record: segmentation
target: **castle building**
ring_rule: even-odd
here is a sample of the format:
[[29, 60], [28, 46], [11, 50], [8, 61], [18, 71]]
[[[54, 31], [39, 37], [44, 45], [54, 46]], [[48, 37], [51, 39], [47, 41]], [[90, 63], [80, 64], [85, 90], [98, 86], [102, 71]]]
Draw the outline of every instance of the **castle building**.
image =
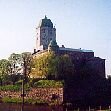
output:
[[36, 37], [37, 35], [36, 40], [36, 46], [37, 50], [43, 50], [48, 49], [48, 46], [51, 40], [56, 40], [56, 30], [53, 26], [53, 24], [50, 19], [47, 19], [46, 15], [45, 18], [41, 20], [37, 28], [36, 29]]
[[78, 49], [68, 48], [63, 47], [65, 46], [60, 47], [57, 45], [56, 38], [56, 29], [53, 25], [53, 24], [50, 19], [48, 19], [45, 15], [45, 18], [41, 20], [37, 28], [36, 29], [36, 50], [34, 50], [33, 57], [36, 57], [42, 54], [46, 54], [44, 53], [48, 51], [53, 51], [57, 52], [57, 54], [61, 55], [68, 54], [71, 58], [73, 63], [74, 63], [76, 70], [77, 73], [80, 73], [81, 70], [84, 66], [92, 72], [102, 77], [103, 78], [105, 78], [105, 59], [103, 59], [99, 57], [94, 57], [94, 52], [91, 50]]

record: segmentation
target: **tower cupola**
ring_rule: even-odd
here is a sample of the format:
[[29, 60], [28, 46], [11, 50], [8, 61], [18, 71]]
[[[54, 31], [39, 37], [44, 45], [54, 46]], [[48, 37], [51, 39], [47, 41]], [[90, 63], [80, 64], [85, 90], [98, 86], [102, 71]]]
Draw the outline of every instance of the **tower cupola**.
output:
[[48, 51], [50, 52], [51, 51], [58, 52], [59, 48], [59, 46], [57, 44], [56, 40], [51, 40], [48, 46]]
[[48, 19], [45, 15], [45, 18], [40, 20], [38, 27], [48, 27], [53, 28], [53, 24], [50, 19]]

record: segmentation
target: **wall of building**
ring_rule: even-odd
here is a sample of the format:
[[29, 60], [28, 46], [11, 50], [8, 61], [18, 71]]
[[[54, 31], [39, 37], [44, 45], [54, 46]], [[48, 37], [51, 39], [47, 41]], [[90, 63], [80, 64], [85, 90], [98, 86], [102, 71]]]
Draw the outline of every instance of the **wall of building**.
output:
[[[37, 33], [37, 37], [36, 44], [37, 48], [36, 46], [37, 50], [43, 50], [48, 49], [48, 46], [51, 40], [56, 40], [56, 29], [55, 28], [47, 27], [41, 27], [36, 29], [38, 30], [36, 31]], [[43, 49], [40, 47], [43, 46]]]
[[90, 59], [86, 62], [86, 66], [91, 70], [91, 73], [93, 70], [94, 73], [99, 75], [104, 78], [105, 76], [105, 59], [102, 59], [98, 57], [95, 57]]

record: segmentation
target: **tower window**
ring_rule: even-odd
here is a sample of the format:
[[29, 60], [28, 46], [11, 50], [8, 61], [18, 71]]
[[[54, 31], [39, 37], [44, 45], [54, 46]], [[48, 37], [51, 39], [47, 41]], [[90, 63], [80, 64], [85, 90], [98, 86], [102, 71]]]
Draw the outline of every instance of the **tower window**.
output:
[[42, 38], [42, 40], [45, 40], [45, 38]]
[[50, 34], [52, 34], [52, 31], [50, 31]]

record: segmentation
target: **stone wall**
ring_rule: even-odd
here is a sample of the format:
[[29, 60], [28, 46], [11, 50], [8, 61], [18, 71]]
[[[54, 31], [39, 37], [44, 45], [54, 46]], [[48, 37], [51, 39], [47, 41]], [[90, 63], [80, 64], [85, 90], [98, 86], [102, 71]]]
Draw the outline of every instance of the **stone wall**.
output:
[[[25, 95], [25, 99], [30, 99], [28, 98], [33, 99], [42, 100], [48, 102], [49, 103], [54, 100], [55, 100], [59, 103], [57, 104], [62, 104], [63, 100], [63, 88], [34, 88], [30, 89], [30, 91], [25, 91], [26, 97]], [[11, 91], [0, 91], [0, 97], [6, 97], [17, 98], [21, 98], [21, 91], [17, 92]]]

